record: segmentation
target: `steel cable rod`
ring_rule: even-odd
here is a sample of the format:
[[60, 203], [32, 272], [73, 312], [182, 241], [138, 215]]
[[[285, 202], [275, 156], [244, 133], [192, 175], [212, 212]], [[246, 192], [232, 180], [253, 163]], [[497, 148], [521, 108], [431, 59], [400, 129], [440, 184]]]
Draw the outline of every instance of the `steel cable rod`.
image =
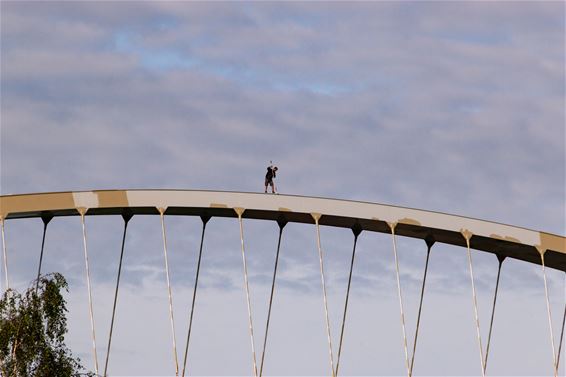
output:
[[339, 370], [339, 365], [341, 354], [346, 317], [350, 291], [352, 275], [354, 263], [357, 241], [358, 237], [362, 230], [359, 226], [355, 226], [352, 230], [354, 234], [354, 241], [351, 262], [349, 273], [349, 276], [345, 301], [343, 317], [342, 321], [338, 352], [336, 366], [335, 375], [338, 376]]
[[245, 255], [245, 250], [243, 232], [243, 224], [242, 215], [245, 209], [241, 208], [235, 208], [239, 220], [240, 236], [242, 256], [243, 263], [244, 277], [244, 282], [246, 294], [248, 312], [249, 328], [252, 350], [253, 366], [253, 370], [254, 376], [258, 376], [255, 346], [253, 328], [252, 312], [251, 305], [249, 287], [246, 258]]
[[324, 270], [322, 250], [321, 246], [320, 233], [320, 229], [319, 220], [321, 216], [320, 214], [312, 214], [315, 221], [317, 236], [317, 245], [319, 257], [320, 270], [321, 274], [321, 280], [323, 292], [323, 299], [324, 303], [327, 333], [329, 348], [330, 363], [331, 369], [331, 373], [332, 377], [336, 376], [334, 365], [331, 335], [330, 324], [328, 310], [327, 296], [325, 279], [324, 274]]
[[558, 375], [557, 360], [553, 330], [552, 317], [550, 304], [549, 297], [549, 293], [547, 284], [547, 280], [545, 267], [544, 252], [541, 252], [541, 264], [543, 275], [546, 302], [548, 318], [549, 326], [550, 340], [552, 348], [553, 358], [553, 363], [554, 375], [555, 377]]
[[124, 222], [123, 236], [122, 239], [120, 256], [118, 269], [117, 276], [115, 292], [113, 304], [112, 314], [110, 327], [108, 341], [106, 357], [104, 371], [103, 376], [106, 377], [108, 365], [111, 346], [111, 342], [113, 333], [113, 329], [115, 317], [116, 308], [118, 296], [119, 285], [120, 281], [123, 257], [125, 246], [127, 227], [129, 220], [134, 216], [128, 213], [122, 215]]
[[9, 280], [8, 269], [7, 254], [5, 238], [5, 219], [2, 217], [0, 217], [0, 221], [2, 238], [3, 260], [5, 277], [5, 281], [6, 293], [9, 289]]
[[193, 294], [190, 314], [189, 319], [188, 331], [186, 345], [184, 354], [182, 376], [184, 377], [186, 372], [186, 365], [187, 361], [189, 344], [192, 327], [193, 317], [196, 298], [198, 283], [201, 261], [206, 225], [210, 218], [209, 216], [201, 216], [202, 224], [202, 231], [199, 252]]
[[497, 255], [498, 261], [499, 262], [498, 266], [498, 270], [494, 295], [490, 324], [487, 343], [485, 357], [484, 366], [484, 374], [486, 373], [488, 357], [490, 348], [490, 344], [493, 326], [496, 303], [498, 292], [498, 288], [500, 280], [500, 276], [502, 264], [506, 256]]
[[44, 224], [41, 248], [39, 263], [37, 277], [36, 282], [36, 286], [35, 290], [37, 294], [37, 292], [39, 285], [39, 281], [41, 273], [42, 263], [43, 258], [46, 235], [46, 233], [48, 224], [53, 217], [52, 215], [42, 215], [41, 218]]
[[421, 289], [420, 300], [417, 318], [413, 348], [411, 359], [410, 367], [409, 376], [412, 376], [414, 364], [418, 335], [420, 325], [420, 321], [423, 301], [428, 268], [431, 249], [435, 241], [429, 238], [426, 239], [427, 247], [427, 254], [425, 263], [425, 267], [422, 285]]
[[473, 272], [473, 268], [471, 256], [470, 243], [471, 233], [467, 232], [463, 232], [463, 235], [466, 241], [468, 257], [470, 275], [472, 288], [472, 295], [473, 301], [477, 335], [480, 354], [480, 362], [481, 366], [482, 376], [485, 376], [485, 369], [484, 364], [483, 349], [481, 340], [480, 325], [479, 320], [477, 299], [476, 295], [474, 277]]
[[178, 376], [179, 369], [178, 366], [178, 357], [176, 345], [176, 336], [174, 320], [172, 292], [170, 280], [170, 275], [168, 261], [167, 244], [165, 226], [164, 220], [164, 216], [165, 208], [157, 208], [160, 214], [162, 233], [163, 244], [166, 276], [167, 285], [168, 289], [169, 311], [170, 317], [170, 323], [172, 334], [172, 342], [173, 352], [175, 367], [175, 375]]
[[86, 208], [79, 208], [79, 211], [81, 219], [83, 237], [83, 241], [85, 262], [86, 277], [88, 294], [89, 306], [89, 312], [91, 327], [91, 334], [92, 340], [94, 361], [95, 367], [95, 374], [99, 375], [98, 359], [97, 354], [96, 342], [95, 327], [93, 307], [93, 303], [91, 285], [90, 272], [88, 255], [87, 246], [86, 233], [85, 218]]
[[561, 350], [563, 342], [564, 329], [566, 320], [566, 304], [565, 302], [564, 311], [562, 325], [560, 340], [559, 345], [557, 360], [556, 364], [557, 364], [556, 370], [557, 369], [558, 371], [559, 368], [561, 352]]
[[399, 265], [398, 260], [396, 242], [395, 231], [396, 223], [392, 224], [389, 224], [391, 231], [392, 236], [395, 265], [398, 295], [399, 297], [400, 309], [402, 328], [404, 348], [406, 365], [408, 376], [410, 377], [411, 372], [408, 355], [408, 351], [406, 331], [405, 324], [404, 312], [400, 280]]
[[282, 237], [283, 230], [287, 222], [284, 220], [278, 220], [279, 229], [279, 233], [277, 247], [274, 269], [271, 289], [266, 325], [262, 353], [260, 365], [259, 377], [262, 377], [267, 340], [273, 299], [274, 294], [275, 284], [279, 258], [281, 241]]

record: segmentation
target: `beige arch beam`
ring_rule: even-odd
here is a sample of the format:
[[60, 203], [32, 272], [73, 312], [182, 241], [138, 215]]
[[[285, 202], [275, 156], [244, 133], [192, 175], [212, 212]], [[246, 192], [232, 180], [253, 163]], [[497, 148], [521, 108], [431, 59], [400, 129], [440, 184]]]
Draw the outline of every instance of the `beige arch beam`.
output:
[[126, 207], [134, 214], [146, 214], [159, 215], [157, 208], [167, 208], [166, 215], [184, 215], [230, 217], [237, 217], [234, 208], [246, 208], [243, 218], [278, 220], [283, 215], [288, 222], [315, 223], [310, 213], [321, 213], [319, 225], [352, 228], [357, 222], [362, 230], [390, 233], [389, 223], [397, 223], [395, 231], [397, 235], [425, 239], [430, 236], [437, 242], [466, 247], [466, 240], [462, 235], [462, 231], [471, 232], [470, 247], [476, 249], [541, 265], [541, 253], [544, 253], [545, 266], [566, 272], [566, 237], [558, 235], [482, 220], [436, 212], [365, 202], [286, 195], [266, 195], [262, 193], [251, 193], [212, 191], [172, 190], [99, 190], [95, 191], [44, 193], [0, 196], [0, 218], [7, 219], [38, 217], [45, 215], [62, 216], [79, 215], [77, 208], [84, 207], [89, 209], [86, 215], [121, 215]]

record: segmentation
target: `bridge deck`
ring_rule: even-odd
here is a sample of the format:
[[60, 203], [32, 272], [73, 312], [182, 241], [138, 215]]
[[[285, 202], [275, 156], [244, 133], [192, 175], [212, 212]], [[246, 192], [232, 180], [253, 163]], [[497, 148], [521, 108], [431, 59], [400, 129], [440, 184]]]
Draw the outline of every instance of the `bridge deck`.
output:
[[38, 217], [47, 215], [58, 216], [79, 215], [79, 209], [86, 209], [86, 215], [118, 215], [126, 213], [137, 215], [159, 215], [159, 208], [163, 208], [166, 215], [237, 217], [234, 208], [244, 208], [243, 217], [252, 219], [279, 220], [301, 223], [315, 223], [312, 214], [321, 214], [320, 225], [351, 228], [358, 224], [363, 230], [387, 233], [391, 233], [390, 225], [395, 224], [395, 233], [402, 236], [433, 240], [437, 242], [466, 247], [466, 242], [463, 233], [471, 232], [470, 247], [541, 265], [541, 253], [544, 253], [545, 266], [566, 271], [566, 237], [538, 231], [476, 219], [435, 212], [364, 202], [288, 195], [211, 191], [171, 190], [101, 190], [94, 191], [46, 193], [0, 196], [0, 218], [7, 219]]

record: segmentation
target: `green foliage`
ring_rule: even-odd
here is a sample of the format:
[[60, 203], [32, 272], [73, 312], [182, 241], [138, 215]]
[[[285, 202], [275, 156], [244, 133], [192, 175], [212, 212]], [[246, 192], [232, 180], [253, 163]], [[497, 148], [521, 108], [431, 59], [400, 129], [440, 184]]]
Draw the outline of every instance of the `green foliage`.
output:
[[84, 369], [80, 363], [80, 359], [72, 356], [71, 352], [64, 343], [64, 338], [67, 331], [66, 304], [62, 291], [68, 292], [68, 285], [64, 277], [59, 272], [40, 277], [23, 295], [13, 290], [6, 291], [0, 301], [0, 371], [3, 376], [10, 377], [50, 377], [54, 376], [67, 377], [85, 375], [93, 377], [92, 373], [80, 374]]

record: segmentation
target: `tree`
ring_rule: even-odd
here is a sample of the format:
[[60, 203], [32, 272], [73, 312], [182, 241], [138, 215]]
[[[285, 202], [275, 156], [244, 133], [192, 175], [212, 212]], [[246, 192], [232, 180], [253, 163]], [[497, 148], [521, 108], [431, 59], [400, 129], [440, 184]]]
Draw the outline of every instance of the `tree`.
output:
[[0, 373], [6, 377], [49, 377], [54, 376], [67, 377], [84, 375], [93, 377], [93, 373], [83, 373], [84, 369], [79, 358], [74, 357], [63, 341], [67, 332], [66, 303], [62, 291], [68, 292], [68, 285], [64, 277], [59, 272], [42, 276], [31, 285], [23, 295], [10, 289], [5, 292], [0, 301]]

